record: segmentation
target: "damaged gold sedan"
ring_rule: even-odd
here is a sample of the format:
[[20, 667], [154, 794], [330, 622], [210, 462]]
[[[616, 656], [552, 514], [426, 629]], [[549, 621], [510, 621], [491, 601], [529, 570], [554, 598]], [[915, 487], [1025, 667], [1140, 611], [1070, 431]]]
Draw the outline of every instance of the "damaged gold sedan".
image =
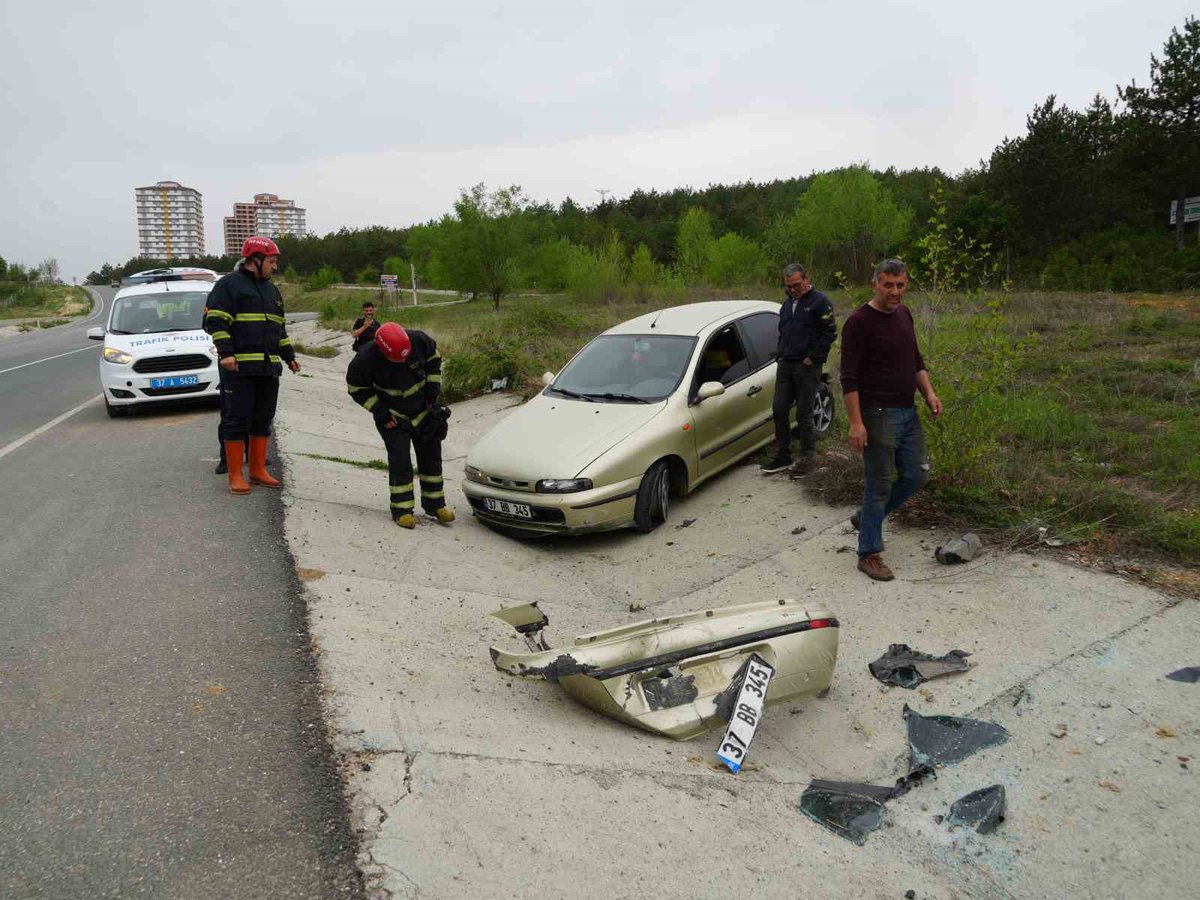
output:
[[827, 609], [790, 599], [758, 602], [662, 617], [577, 637], [571, 646], [550, 649], [542, 633], [549, 620], [535, 603], [499, 610], [494, 615], [511, 625], [523, 636], [531, 652], [510, 652], [494, 647], [489, 651], [496, 668], [512, 675], [542, 678], [559, 683], [573, 699], [605, 715], [653, 733], [683, 741], [727, 723], [752, 657], [757, 656], [774, 670], [764, 702], [769, 705], [827, 689], [831, 684], [838, 646], [839, 623]]

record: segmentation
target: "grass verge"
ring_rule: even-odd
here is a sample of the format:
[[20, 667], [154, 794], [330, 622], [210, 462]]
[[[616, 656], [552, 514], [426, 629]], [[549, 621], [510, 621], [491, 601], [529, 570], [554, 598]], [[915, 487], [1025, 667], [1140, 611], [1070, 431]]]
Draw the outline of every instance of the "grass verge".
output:
[[386, 461], [377, 459], [366, 461], [353, 460], [341, 457], [307, 453], [301, 453], [297, 455], [313, 459], [334, 462], [360, 468], [388, 471], [388, 465]]
[[299, 342], [293, 341], [293, 348], [296, 353], [321, 358], [331, 358], [338, 355], [338, 349], [330, 346], [310, 346]]
[[[47, 285], [0, 281], [0, 320], [9, 319], [46, 317], [50, 319], [67, 319], [90, 312], [92, 307], [91, 297], [81, 288], [68, 285]], [[53, 324], [62, 324], [56, 320]]]

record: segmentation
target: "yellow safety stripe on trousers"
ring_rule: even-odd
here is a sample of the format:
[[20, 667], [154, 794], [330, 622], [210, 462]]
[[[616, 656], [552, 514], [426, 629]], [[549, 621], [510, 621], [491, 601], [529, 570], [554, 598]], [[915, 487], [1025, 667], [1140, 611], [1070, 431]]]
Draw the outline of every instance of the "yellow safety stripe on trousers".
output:
[[397, 492], [405, 492], [403, 491], [412, 492], [414, 485], [413, 481], [408, 483], [399, 485], [393, 484], [389, 484], [390, 491], [394, 493]]
[[442, 483], [444, 480], [443, 476], [439, 475], [428, 475], [417, 472], [417, 477], [420, 481], [432, 483]]
[[433, 375], [428, 375], [426, 379], [428, 382], [435, 383], [442, 383], [442, 376], [439, 374], [435, 374]]
[[417, 416], [411, 418], [390, 408], [389, 411], [397, 421], [409, 422], [414, 427], [420, 424], [428, 414], [428, 410], [424, 410]]
[[349, 393], [353, 394], [357, 392], [367, 391], [371, 391], [374, 389], [369, 386], [354, 385], [350, 384], [347, 388]]
[[279, 343], [281, 347], [286, 346], [291, 346], [292, 343], [289, 337], [283, 337]]
[[267, 318], [265, 314], [261, 313], [238, 313], [235, 318], [235, 321], [240, 322], [265, 322]]
[[379, 399], [377, 395], [373, 394], [367, 400], [362, 403], [363, 407], [370, 412], [378, 403]]
[[410, 500], [400, 501], [394, 501], [390, 503], [390, 508], [395, 509], [415, 509], [415, 501], [411, 499]]
[[253, 361], [257, 362], [268, 361], [272, 363], [278, 363], [282, 361], [280, 356], [273, 354], [265, 354], [261, 352], [256, 352], [252, 353], [243, 353], [235, 354], [235, 358], [238, 362], [249, 361]]
[[373, 384], [375, 389], [391, 396], [397, 396], [403, 398], [411, 396], [421, 390], [424, 386], [424, 380], [423, 380], [406, 389], [392, 389]]
[[234, 317], [229, 313], [223, 310], [212, 308], [206, 310], [206, 316], [214, 316], [230, 322], [234, 322]]
[[267, 313], [265, 316], [266, 320], [274, 323], [281, 324], [285, 324], [285, 318], [282, 316]]
[[422, 489], [421, 495], [423, 500], [428, 499], [435, 499], [444, 498], [444, 491], [440, 490], [436, 491], [427, 491]]
[[222, 340], [231, 340], [231, 336], [228, 332], [224, 331], [216, 331], [211, 334], [211, 338], [215, 341]]

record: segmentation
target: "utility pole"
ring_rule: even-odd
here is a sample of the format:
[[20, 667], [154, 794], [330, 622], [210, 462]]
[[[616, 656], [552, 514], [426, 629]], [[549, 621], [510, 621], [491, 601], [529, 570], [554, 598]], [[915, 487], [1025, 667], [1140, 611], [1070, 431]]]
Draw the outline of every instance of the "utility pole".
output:
[[413, 303], [414, 307], [418, 305], [418, 298], [415, 274], [415, 265], [410, 262], [410, 270], [412, 291]]
[[601, 206], [605, 203], [608, 195], [612, 193], [612, 191], [608, 189], [596, 189], [596, 191], [601, 197]]

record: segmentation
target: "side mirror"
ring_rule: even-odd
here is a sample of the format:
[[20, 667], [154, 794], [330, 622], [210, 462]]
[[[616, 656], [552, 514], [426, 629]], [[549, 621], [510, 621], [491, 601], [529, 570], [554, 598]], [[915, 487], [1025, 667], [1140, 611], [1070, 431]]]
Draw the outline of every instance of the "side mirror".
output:
[[541, 377], [541, 381], [544, 386], [549, 387], [553, 383], [554, 379], [554, 374], [548, 371], [543, 373]]
[[104, 340], [105, 332], [102, 327], [92, 327], [87, 330], [86, 335], [89, 340]]
[[699, 402], [718, 396], [723, 395], [726, 391], [725, 387], [722, 383], [714, 381], [702, 383], [697, 394]]

